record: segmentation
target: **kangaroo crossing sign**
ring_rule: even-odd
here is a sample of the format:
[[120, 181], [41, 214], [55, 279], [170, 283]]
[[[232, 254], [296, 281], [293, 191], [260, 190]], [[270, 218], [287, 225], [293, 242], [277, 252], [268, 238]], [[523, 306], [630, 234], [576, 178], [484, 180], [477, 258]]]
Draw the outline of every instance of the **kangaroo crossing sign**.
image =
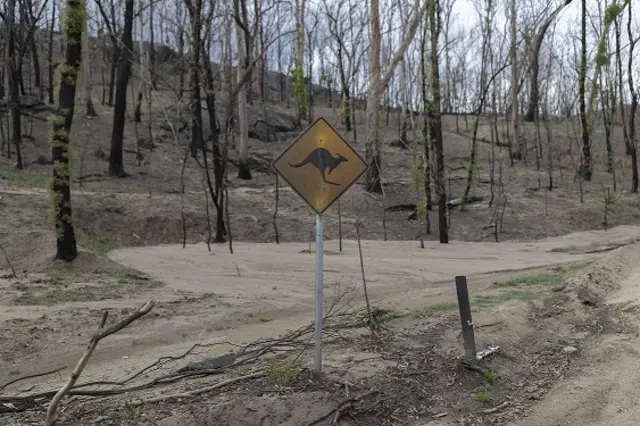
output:
[[311, 207], [317, 214], [321, 214], [329, 208], [367, 169], [366, 163], [358, 153], [341, 137], [325, 119], [318, 118], [287, 148], [273, 161], [272, 167]]

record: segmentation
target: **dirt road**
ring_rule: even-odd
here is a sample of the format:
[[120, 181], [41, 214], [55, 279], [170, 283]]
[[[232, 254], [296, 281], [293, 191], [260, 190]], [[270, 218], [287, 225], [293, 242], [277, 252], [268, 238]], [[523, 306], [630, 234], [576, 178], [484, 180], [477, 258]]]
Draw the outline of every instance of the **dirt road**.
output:
[[[116, 378], [138, 370], [163, 356], [179, 354], [195, 343], [221, 343], [220, 353], [232, 343], [239, 343], [279, 334], [312, 322], [313, 317], [314, 257], [306, 243], [260, 244], [235, 243], [233, 256], [222, 246], [215, 246], [215, 252], [208, 252], [205, 245], [141, 247], [120, 249], [109, 253], [111, 259], [162, 280], [166, 285], [148, 293], [126, 299], [68, 303], [51, 307], [35, 306], [4, 307], [1, 320], [10, 321], [44, 316], [59, 322], [51, 328], [62, 327], [62, 322], [77, 321], [72, 334], [65, 336], [66, 345], [52, 344], [40, 351], [28, 353], [12, 361], [0, 376], [0, 383], [15, 376], [74, 364], [97, 320], [96, 309], [119, 309], [138, 305], [148, 298], [154, 298], [160, 302], [155, 316], [149, 317], [101, 343], [83, 375], [84, 380]], [[626, 227], [580, 233], [533, 243], [453, 243], [446, 245], [428, 243], [425, 249], [419, 249], [417, 242], [391, 242], [363, 241], [364, 264], [371, 297], [377, 307], [405, 310], [455, 298], [454, 275], [468, 275], [472, 294], [479, 294], [494, 281], [521, 274], [523, 269], [599, 258], [608, 247], [640, 240], [640, 227]], [[361, 303], [361, 276], [357, 245], [354, 241], [344, 241], [344, 252], [337, 252], [337, 241], [327, 241], [325, 245], [325, 304], [330, 305], [336, 294], [347, 295], [355, 305]], [[62, 375], [38, 380], [39, 386], [57, 386], [63, 379]], [[78, 316], [78, 307], [89, 313]], [[75, 314], [62, 314], [73, 307]]]

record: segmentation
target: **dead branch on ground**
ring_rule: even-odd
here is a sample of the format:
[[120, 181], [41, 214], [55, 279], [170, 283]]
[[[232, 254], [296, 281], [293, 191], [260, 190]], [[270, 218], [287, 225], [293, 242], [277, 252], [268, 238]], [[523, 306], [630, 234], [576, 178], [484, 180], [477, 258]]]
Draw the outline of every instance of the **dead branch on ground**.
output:
[[109, 327], [105, 328], [106, 321], [108, 316], [108, 311], [105, 310], [98, 329], [92, 337], [88, 346], [79, 360], [67, 382], [54, 396], [47, 411], [45, 422], [45, 426], [53, 426], [57, 420], [57, 407], [64, 396], [72, 389], [88, 362], [92, 354], [100, 340], [121, 330], [129, 325], [136, 320], [150, 312], [155, 305], [155, 301], [150, 300], [136, 311], [125, 318]]
[[[118, 395], [136, 391], [145, 390], [157, 386], [170, 384], [189, 377], [202, 377], [212, 375], [221, 374], [229, 370], [257, 362], [262, 357], [268, 354], [277, 354], [307, 347], [313, 336], [313, 323], [297, 330], [292, 331], [279, 338], [263, 339], [248, 344], [244, 347], [227, 342], [218, 342], [210, 344], [195, 344], [181, 355], [163, 357], [131, 376], [120, 381], [96, 381], [75, 385], [78, 375], [70, 386], [65, 385], [66, 390], [65, 395], [77, 396], [100, 397]], [[225, 344], [239, 348], [238, 352], [233, 352], [195, 363], [139, 384], [127, 386], [135, 379], [147, 374], [171, 361], [176, 361], [192, 354], [196, 348], [210, 347]], [[325, 328], [327, 335], [335, 339], [340, 337], [337, 333], [342, 329], [362, 327], [367, 321], [361, 310], [354, 312], [340, 312], [339, 302], [345, 295], [341, 294], [331, 305], [325, 317], [325, 323], [330, 322]], [[0, 396], [0, 403], [19, 404], [13, 411], [23, 411], [43, 399], [51, 398], [61, 391], [52, 390], [26, 395]], [[120, 323], [96, 334], [100, 339], [113, 333], [109, 332], [121, 324]], [[82, 389], [97, 386], [113, 386], [107, 389]], [[123, 326], [113, 332], [120, 330]]]
[[166, 401], [174, 399], [187, 399], [208, 392], [219, 389], [231, 384], [244, 380], [256, 378], [265, 376], [267, 373], [262, 369], [255, 372], [223, 381], [215, 384], [190, 391], [179, 393], [163, 395], [145, 400], [140, 400], [132, 402], [130, 405], [135, 407], [149, 403], [153, 403]]
[[24, 376], [19, 377], [8, 382], [0, 386], [0, 390], [2, 390], [9, 386], [24, 380], [27, 380], [33, 378], [41, 377], [49, 375], [54, 374], [63, 370], [67, 368], [64, 366], [58, 368], [41, 373], [31, 374]]
[[331, 423], [333, 425], [338, 424], [337, 422], [341, 416], [343, 412], [355, 402], [359, 402], [366, 397], [375, 393], [379, 393], [380, 392], [375, 390], [371, 390], [356, 396], [343, 400], [337, 407], [325, 414], [313, 420], [304, 426], [313, 426], [321, 422], [334, 415], [334, 417]]
[[17, 278], [17, 274], [15, 269], [12, 264], [9, 258], [8, 254], [2, 245], [0, 243], [0, 251], [2, 251], [6, 262], [10, 269], [12, 274], [13, 278]]

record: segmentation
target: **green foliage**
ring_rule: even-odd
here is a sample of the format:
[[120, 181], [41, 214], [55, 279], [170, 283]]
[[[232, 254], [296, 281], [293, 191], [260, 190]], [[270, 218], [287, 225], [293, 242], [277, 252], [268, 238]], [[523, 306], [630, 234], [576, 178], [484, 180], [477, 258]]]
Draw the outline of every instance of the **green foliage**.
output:
[[301, 370], [300, 366], [294, 363], [285, 363], [270, 367], [267, 373], [267, 377], [275, 384], [280, 387], [289, 387], [295, 384], [296, 381]]
[[41, 188], [45, 186], [47, 182], [47, 177], [39, 171], [34, 169], [32, 170], [28, 169], [19, 170], [12, 166], [5, 166], [7, 167], [0, 166], [0, 187], [2, 187], [5, 182], [10, 182], [18, 185], [22, 187], [33, 188]]
[[473, 300], [472, 306], [481, 307], [491, 307], [501, 303], [510, 301], [515, 300], [528, 301], [533, 300], [537, 300], [540, 296], [539, 294], [531, 292], [517, 291], [510, 291], [502, 293], [495, 295], [484, 295], [478, 296]]
[[343, 116], [343, 120], [346, 121], [350, 118], [351, 114], [351, 103], [350, 99], [345, 96], [343, 96], [343, 110], [342, 112]]
[[426, 201], [422, 201], [418, 203], [416, 207], [417, 213], [420, 216], [425, 216], [427, 213], [427, 208]]
[[415, 156], [411, 172], [411, 182], [413, 187], [418, 189], [421, 188], [424, 183], [425, 176], [422, 170], [422, 162], [419, 156]]
[[295, 75], [295, 79], [294, 84], [297, 104], [299, 111], [300, 116], [306, 117], [307, 102], [306, 85], [306, 79], [303, 71], [302, 66], [297, 66], [294, 71]]
[[606, 47], [606, 38], [602, 38], [599, 43], [598, 48], [596, 59], [596, 64], [599, 66], [605, 66], [609, 65], [610, 62]]
[[489, 384], [493, 384], [497, 380], [499, 376], [498, 376], [497, 372], [496, 372], [489, 368], [483, 370], [483, 376], [487, 381]]
[[525, 275], [513, 278], [503, 282], [494, 282], [491, 286], [498, 287], [514, 287], [538, 285], [547, 286], [559, 284], [563, 278], [562, 274], [554, 273], [542, 273], [534, 275]]
[[607, 26], [614, 22], [623, 10], [622, 6], [616, 3], [612, 3], [606, 8], [605, 13], [605, 26]]
[[475, 394], [475, 397], [476, 401], [484, 405], [489, 404], [493, 401], [493, 400], [492, 396], [488, 393], [483, 391]]
[[79, 64], [71, 65], [61, 62], [58, 68], [58, 71], [60, 75], [61, 81], [63, 81], [68, 85], [75, 85], [78, 78], [79, 72]]
[[[64, 9], [62, 17], [62, 26], [64, 34], [69, 38], [69, 36], [81, 34], [86, 25], [86, 15], [83, 2], [78, 0], [69, 1]], [[71, 43], [80, 42], [75, 40], [67, 40]]]
[[458, 305], [456, 301], [452, 301], [448, 302], [441, 302], [431, 305], [425, 307], [414, 312], [413, 315], [415, 317], [427, 317], [431, 316], [435, 314], [449, 311], [457, 309]]

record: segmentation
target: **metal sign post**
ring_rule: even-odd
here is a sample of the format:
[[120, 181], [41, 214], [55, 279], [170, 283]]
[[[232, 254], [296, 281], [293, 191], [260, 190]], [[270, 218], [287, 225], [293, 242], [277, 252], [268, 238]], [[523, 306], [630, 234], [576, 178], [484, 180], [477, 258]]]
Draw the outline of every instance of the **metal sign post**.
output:
[[322, 214], [316, 214], [316, 259], [315, 271], [316, 277], [315, 286], [315, 343], [314, 366], [315, 371], [319, 373], [322, 371], [322, 339], [323, 317], [323, 248], [324, 226], [324, 218]]
[[315, 342], [314, 365], [316, 371], [321, 373], [322, 367], [323, 284], [323, 249], [324, 221], [323, 214], [367, 169], [367, 164], [357, 152], [338, 134], [324, 118], [318, 118], [287, 148], [273, 161], [272, 168], [280, 176], [303, 198], [316, 213], [316, 231], [315, 330]]

